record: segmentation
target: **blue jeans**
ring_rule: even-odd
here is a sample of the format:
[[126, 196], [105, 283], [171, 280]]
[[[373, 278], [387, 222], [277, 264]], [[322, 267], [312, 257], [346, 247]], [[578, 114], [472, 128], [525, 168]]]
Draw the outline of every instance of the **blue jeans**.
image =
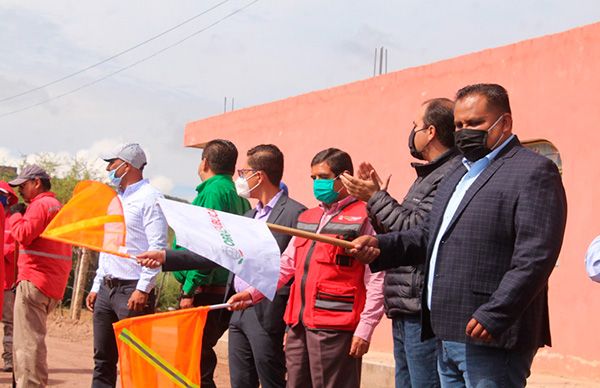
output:
[[442, 388], [468, 387], [469, 388], [524, 387], [530, 374], [530, 367], [538, 348], [526, 350], [510, 350], [485, 346], [446, 341], [439, 341], [438, 346], [438, 366]]
[[396, 388], [404, 388], [411, 387], [415, 388], [424, 387], [428, 388], [433, 387], [439, 387], [439, 381], [437, 368], [436, 345], [437, 340], [434, 338], [421, 342], [421, 324], [419, 315], [405, 315], [392, 319], [392, 325], [394, 345], [395, 371], [395, 378]]

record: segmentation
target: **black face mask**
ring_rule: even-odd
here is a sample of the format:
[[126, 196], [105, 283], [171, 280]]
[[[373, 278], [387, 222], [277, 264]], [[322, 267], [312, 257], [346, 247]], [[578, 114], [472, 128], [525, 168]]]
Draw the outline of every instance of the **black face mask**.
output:
[[418, 151], [416, 148], [414, 141], [415, 136], [417, 132], [427, 129], [428, 128], [424, 128], [417, 130], [416, 131], [414, 127], [410, 133], [408, 140], [408, 144], [411, 155], [415, 158], [421, 160], [425, 160], [425, 158], [422, 153], [422, 151]]
[[488, 133], [492, 131], [504, 115], [502, 115], [486, 130], [480, 130], [469, 128], [464, 128], [455, 132], [454, 134], [455, 144], [460, 153], [469, 161], [474, 162], [482, 158], [491, 152], [493, 148], [495, 148], [502, 137], [500, 137], [496, 143], [490, 148], [487, 147]]

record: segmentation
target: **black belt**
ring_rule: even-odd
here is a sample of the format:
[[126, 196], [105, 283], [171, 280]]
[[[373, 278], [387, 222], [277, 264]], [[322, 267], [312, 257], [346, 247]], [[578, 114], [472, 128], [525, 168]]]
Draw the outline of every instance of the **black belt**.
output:
[[111, 289], [116, 288], [114, 287], [133, 285], [137, 285], [138, 281], [139, 280], [132, 279], [134, 280], [127, 280], [109, 277], [110, 276], [105, 276], [103, 279], [103, 284], [107, 287]]

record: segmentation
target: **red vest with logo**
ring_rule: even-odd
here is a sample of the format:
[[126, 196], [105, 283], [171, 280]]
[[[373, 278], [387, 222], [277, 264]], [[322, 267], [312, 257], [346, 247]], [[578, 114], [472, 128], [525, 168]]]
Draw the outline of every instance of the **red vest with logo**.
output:
[[[366, 291], [364, 283], [365, 265], [346, 255], [344, 249], [328, 244], [314, 241], [295, 236], [295, 280], [291, 287], [289, 300], [284, 317], [285, 322], [292, 326], [301, 323], [307, 328], [355, 331], [366, 301]], [[354, 201], [345, 207], [328, 222], [318, 234], [351, 240], [359, 236], [362, 227], [368, 216], [365, 203], [358, 201]], [[323, 214], [322, 208], [312, 208], [299, 215], [297, 228], [311, 232], [316, 232]]]

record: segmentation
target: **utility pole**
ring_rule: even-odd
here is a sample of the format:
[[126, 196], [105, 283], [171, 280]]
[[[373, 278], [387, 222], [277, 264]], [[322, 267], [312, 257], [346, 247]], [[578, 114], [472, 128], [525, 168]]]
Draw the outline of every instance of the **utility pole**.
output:
[[85, 286], [87, 282], [87, 278], [90, 262], [91, 255], [89, 250], [85, 248], [81, 248], [80, 253], [80, 257], [77, 263], [76, 270], [76, 275], [73, 287], [73, 290], [71, 302], [70, 313], [71, 319], [76, 320], [80, 319], [83, 300], [84, 296]]

